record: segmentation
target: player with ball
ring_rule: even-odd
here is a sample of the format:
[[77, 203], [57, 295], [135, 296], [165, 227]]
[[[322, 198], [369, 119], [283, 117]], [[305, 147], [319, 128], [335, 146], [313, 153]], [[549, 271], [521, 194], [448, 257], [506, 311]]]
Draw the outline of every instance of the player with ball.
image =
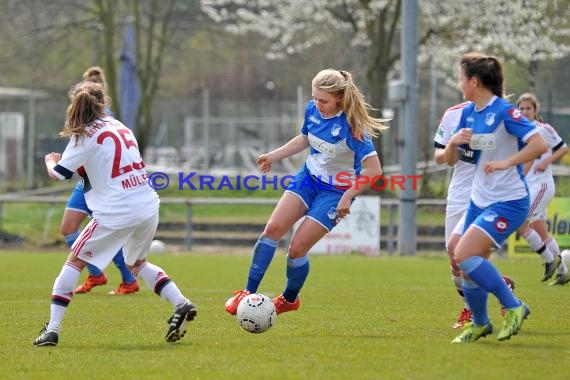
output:
[[[367, 190], [371, 185], [346, 186], [345, 178], [349, 178], [354, 184], [363, 167], [367, 168], [366, 175], [371, 178], [382, 174], [381, 164], [371, 139], [385, 129], [384, 120], [371, 117], [368, 113], [370, 107], [365, 102], [363, 95], [353, 81], [352, 75], [345, 70], [327, 69], [319, 72], [312, 81], [312, 99], [307, 104], [301, 133], [276, 150], [260, 155], [257, 159], [257, 164], [263, 173], [269, 172], [273, 163], [309, 148], [308, 158], [282, 196], [254, 247], [252, 260], [245, 288], [234, 292], [234, 296], [227, 300], [225, 307], [228, 313], [235, 315], [243, 298], [256, 292], [274, 256], [279, 241], [299, 219], [305, 216], [292, 238], [287, 252], [286, 285], [284, 291], [273, 300], [277, 314], [297, 310], [300, 305], [299, 294], [309, 273], [309, 249], [336, 225], [350, 210], [351, 203], [357, 195]], [[343, 172], [343, 184], [336, 181], [338, 174]]]

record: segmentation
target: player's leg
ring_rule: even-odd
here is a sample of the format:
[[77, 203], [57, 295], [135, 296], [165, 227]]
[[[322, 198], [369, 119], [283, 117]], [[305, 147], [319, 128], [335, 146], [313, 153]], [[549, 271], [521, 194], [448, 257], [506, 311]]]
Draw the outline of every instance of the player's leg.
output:
[[[68, 247], [71, 248], [78, 237], [80, 233], [81, 225], [87, 216], [91, 216], [91, 211], [88, 207], [85, 200], [82, 186], [79, 182], [75, 187], [70, 196], [67, 203], [60, 226], [60, 231]], [[89, 274], [84, 284], [78, 287], [75, 291], [77, 293], [87, 293], [94, 287], [104, 285], [107, 281], [107, 277], [100, 269], [93, 265], [89, 264], [87, 266]]]
[[530, 312], [527, 306], [515, 297], [500, 274], [488, 259], [491, 246], [500, 247], [504, 240], [523, 223], [528, 210], [528, 198], [517, 201], [495, 203], [485, 209], [481, 209], [471, 204], [467, 217], [466, 222], [470, 226], [464, 234], [456, 249], [456, 259], [466, 278], [464, 284], [464, 292], [473, 312], [473, 324], [480, 327], [490, 324], [487, 313], [487, 293], [493, 293], [506, 310], [502, 329], [497, 336], [499, 340], [509, 339], [512, 335], [516, 334], [522, 325], [522, 322]]
[[162, 268], [145, 260], [146, 256], [156, 231], [158, 224], [159, 217], [157, 211], [157, 214], [134, 228], [125, 244], [123, 249], [126, 265], [132, 270], [132, 274], [142, 279], [149, 289], [163, 299], [169, 302], [173, 307], [174, 313], [168, 321], [169, 327], [166, 336], [167, 342], [174, 342], [185, 336], [187, 324], [195, 318], [197, 314], [196, 308], [189, 299], [184, 296], [174, 281], [172, 281], [166, 271]]
[[114, 265], [120, 270], [122, 280], [117, 289], [111, 291], [107, 294], [116, 295], [121, 295], [134, 293], [139, 290], [139, 286], [135, 276], [131, 272], [127, 266], [126, 266], [123, 254], [122, 248], [113, 258]]
[[228, 299], [225, 304], [225, 308], [228, 313], [235, 315], [238, 306], [241, 299], [248, 294], [256, 292], [275, 254], [279, 241], [305, 213], [307, 209], [306, 202], [300, 194], [286, 191], [282, 196], [268, 221], [262, 234], [254, 246], [250, 268], [248, 274], [248, 278], [245, 289], [236, 291], [233, 296]]
[[[544, 273], [542, 281], [546, 281], [555, 273], [556, 267], [556, 252], [551, 251], [554, 246], [552, 243], [548, 244], [545, 241], [548, 235], [548, 230], [535, 222], [542, 220], [546, 221], [546, 213], [547, 207], [554, 195], [554, 186], [544, 183], [530, 188], [531, 200], [531, 204], [529, 212], [528, 223], [526, 222], [519, 228], [519, 235], [523, 237], [528, 243], [530, 248], [536, 252], [542, 259], [544, 263]], [[535, 227], [540, 228], [538, 232]]]
[[68, 306], [74, 294], [73, 290], [77, 284], [81, 272], [87, 264], [87, 260], [97, 267], [105, 267], [111, 260], [115, 253], [123, 243], [124, 239], [122, 232], [104, 228], [98, 224], [96, 220], [91, 220], [80, 234], [59, 274], [54, 283], [51, 300], [50, 317], [49, 323], [45, 326], [40, 335], [34, 342], [34, 345], [39, 346], [57, 345], [59, 332], [62, 321]]

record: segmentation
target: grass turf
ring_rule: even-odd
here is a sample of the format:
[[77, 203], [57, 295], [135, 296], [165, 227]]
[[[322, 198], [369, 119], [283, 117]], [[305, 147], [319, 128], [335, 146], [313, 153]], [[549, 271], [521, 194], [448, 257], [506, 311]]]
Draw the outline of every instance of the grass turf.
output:
[[[0, 251], [1, 277], [0, 376], [4, 379], [50, 379], [77, 378], [110, 379], [148, 378], [219, 379], [455, 379], [469, 378], [566, 379], [570, 365], [570, 286], [551, 287], [539, 282], [542, 272], [538, 257], [495, 259], [497, 267], [516, 280], [516, 293], [531, 307], [532, 313], [519, 334], [508, 341], [500, 342], [495, 339], [502, 322], [495, 297], [489, 297], [489, 311], [496, 333], [475, 343], [458, 345], [449, 343], [459, 332], [450, 327], [462, 306], [451, 283], [447, 260], [442, 256], [396, 257], [316, 256], [311, 258], [311, 273], [302, 294], [300, 311], [280, 315], [275, 326], [266, 333], [255, 335], [241, 330], [234, 318], [225, 313], [223, 306], [231, 291], [243, 286], [250, 260], [249, 256], [210, 255], [195, 253], [180, 255], [166, 254], [150, 256], [150, 261], [163, 267], [198, 308], [198, 317], [189, 327], [188, 335], [176, 344], [165, 343], [166, 321], [173, 311], [169, 305], [143, 286], [137, 294], [119, 297], [107, 295], [120, 281], [118, 271], [108, 268], [109, 281], [106, 286], [95, 288], [91, 294], [74, 296], [63, 324], [58, 347], [34, 348], [31, 343], [48, 317], [51, 288], [65, 257], [65, 253], [37, 253]], [[271, 297], [281, 291], [284, 283], [284, 256], [277, 255], [259, 291]]]

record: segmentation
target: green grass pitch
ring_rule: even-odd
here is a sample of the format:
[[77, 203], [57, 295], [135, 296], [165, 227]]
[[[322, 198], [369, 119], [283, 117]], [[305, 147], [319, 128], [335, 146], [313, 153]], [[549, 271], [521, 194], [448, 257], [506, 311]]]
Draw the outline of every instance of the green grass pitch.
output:
[[[508, 341], [498, 342], [495, 335], [501, 324], [499, 306], [493, 295], [489, 299], [489, 311], [496, 333], [474, 343], [458, 345], [449, 343], [459, 331], [450, 328], [462, 306], [450, 280], [449, 265], [443, 255], [410, 257], [317, 256], [311, 257], [311, 271], [304, 290], [300, 310], [280, 315], [275, 326], [265, 333], [256, 335], [241, 330], [234, 318], [226, 313], [223, 306], [232, 291], [244, 285], [250, 258], [246, 256], [199, 253], [150, 255], [149, 260], [163, 267], [198, 308], [198, 317], [189, 327], [187, 336], [175, 344], [165, 343], [166, 321], [172, 313], [170, 305], [143, 286], [137, 294], [125, 296], [106, 295], [119, 283], [118, 271], [108, 267], [109, 283], [87, 294], [74, 296], [62, 326], [59, 347], [32, 347], [32, 342], [48, 318], [51, 288], [65, 258], [65, 253], [40, 253], [1, 251], [0, 258], [2, 273], [0, 280], [0, 378], [5, 379], [363, 379], [567, 379], [570, 375], [570, 285], [553, 287], [540, 282], [542, 268], [538, 257], [494, 259], [495, 266], [516, 280], [516, 292], [532, 309], [519, 334]], [[279, 293], [284, 286], [285, 257], [278, 253], [259, 290], [270, 297]]]

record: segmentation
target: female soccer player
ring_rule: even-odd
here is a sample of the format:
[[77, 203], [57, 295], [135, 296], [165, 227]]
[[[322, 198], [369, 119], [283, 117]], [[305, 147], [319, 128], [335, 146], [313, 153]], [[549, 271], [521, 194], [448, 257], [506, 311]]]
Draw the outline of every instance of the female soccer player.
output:
[[[312, 100], [307, 103], [301, 134], [276, 150], [261, 155], [256, 159], [262, 173], [269, 172], [273, 163], [300, 152], [310, 147], [308, 158], [279, 201], [255, 246], [245, 289], [236, 291], [225, 305], [227, 312], [235, 314], [239, 303], [244, 296], [257, 291], [261, 281], [273, 258], [279, 241], [297, 221], [306, 216], [292, 237], [287, 254], [286, 285], [283, 293], [273, 299], [278, 314], [298, 309], [300, 305], [299, 294], [309, 273], [309, 249], [350, 212], [350, 207], [354, 197], [371, 187], [371, 183], [347, 186], [346, 179], [353, 181], [360, 175], [363, 167], [367, 168], [366, 174], [369, 179], [382, 174], [380, 161], [370, 138], [386, 128], [384, 120], [371, 117], [368, 113], [369, 108], [349, 72], [335, 69], [327, 69], [319, 72], [312, 80]], [[338, 181], [339, 175], [343, 176], [342, 181]]]
[[163, 269], [146, 261], [146, 255], [154, 236], [159, 219], [159, 197], [147, 182], [147, 176], [136, 140], [131, 131], [118, 121], [105, 114], [105, 92], [102, 85], [86, 81], [77, 85], [72, 94], [72, 101], [67, 110], [66, 122], [60, 136], [71, 138], [63, 154], [51, 153], [44, 156], [48, 175], [55, 180], [70, 179], [76, 171], [83, 179], [85, 196], [88, 207], [93, 211], [93, 217], [79, 236], [53, 285], [50, 320], [32, 344], [36, 346], [56, 346], [59, 341], [59, 329], [81, 272], [88, 263], [104, 269], [122, 246], [126, 263], [133, 274], [139, 277], [158, 295], [171, 303], [174, 309], [166, 336], [166, 341], [173, 342], [184, 336], [188, 322], [194, 319], [197, 313], [195, 307], [180, 291]]
[[[457, 320], [451, 327], [458, 329], [462, 327], [472, 319], [472, 313], [464, 296], [462, 288], [462, 273], [455, 260], [455, 248], [464, 230], [465, 216], [469, 203], [473, 180], [475, 173], [475, 167], [473, 159], [473, 151], [466, 149], [454, 167], [448, 190], [447, 199], [445, 227], [445, 244], [450, 261], [453, 283], [464, 304]], [[459, 123], [463, 110], [470, 102], [463, 102], [447, 109], [444, 113], [439, 124], [434, 140], [434, 159], [437, 164], [445, 164], [445, 148]], [[510, 277], [503, 275], [504, 280], [512, 291], [515, 286], [514, 282]]]
[[493, 328], [488, 318], [487, 305], [488, 292], [494, 294], [506, 311], [498, 337], [501, 341], [509, 338], [520, 330], [524, 320], [531, 310], [513, 294], [497, 270], [488, 259], [490, 250], [494, 246], [500, 248], [505, 239], [522, 225], [529, 211], [529, 196], [521, 164], [546, 152], [547, 146], [535, 125], [527, 120], [518, 109], [503, 99], [503, 78], [502, 65], [496, 58], [476, 53], [468, 53], [460, 60], [459, 85], [465, 99], [473, 102], [464, 108], [456, 132], [445, 149], [445, 157], [448, 165], [454, 165], [466, 149], [472, 150], [476, 169], [470, 203], [467, 211], [464, 232], [455, 249], [455, 258], [464, 275], [463, 292], [473, 314], [473, 322], [465, 326], [461, 334], [454, 339], [453, 343], [472, 342], [493, 332]]
[[[87, 216], [91, 216], [92, 213], [85, 201], [83, 183], [79, 181], [70, 196], [67, 203], [60, 226], [60, 230], [68, 247], [71, 248], [80, 233], [80, 227]], [[125, 264], [122, 249], [113, 257], [113, 262], [121, 274], [122, 280], [117, 289], [110, 291], [109, 294], [117, 295], [121, 295], [133, 293], [139, 291], [139, 286], [136, 279], [128, 269]], [[107, 283], [107, 276], [102, 270], [92, 264], [87, 264], [87, 268], [89, 273], [84, 283], [76, 288], [74, 293], [85, 293], [90, 292], [93, 287], [103, 285]], [[87, 69], [82, 76], [84, 80], [101, 84], [106, 92], [106, 82], [104, 72], [100, 67], [95, 66]], [[109, 109], [109, 98], [105, 96], [106, 102], [105, 113], [110, 116], [112, 115]]]
[[556, 258], [559, 262], [557, 278], [551, 285], [564, 285], [568, 272], [568, 268], [560, 259], [560, 249], [556, 241], [548, 231], [548, 226], [546, 222], [546, 214], [547, 208], [555, 193], [555, 185], [551, 167], [551, 163], [557, 161], [569, 151], [567, 146], [552, 126], [537, 120], [539, 104], [535, 94], [526, 93], [521, 95], [517, 101], [517, 106], [525, 117], [536, 125], [542, 136], [550, 147], [543, 155], [525, 165], [525, 172], [530, 194], [531, 206], [528, 217], [521, 227], [518, 232], [528, 243], [530, 247], [540, 255], [544, 262], [545, 270], [542, 281], [546, 281], [554, 274], [556, 267]]

